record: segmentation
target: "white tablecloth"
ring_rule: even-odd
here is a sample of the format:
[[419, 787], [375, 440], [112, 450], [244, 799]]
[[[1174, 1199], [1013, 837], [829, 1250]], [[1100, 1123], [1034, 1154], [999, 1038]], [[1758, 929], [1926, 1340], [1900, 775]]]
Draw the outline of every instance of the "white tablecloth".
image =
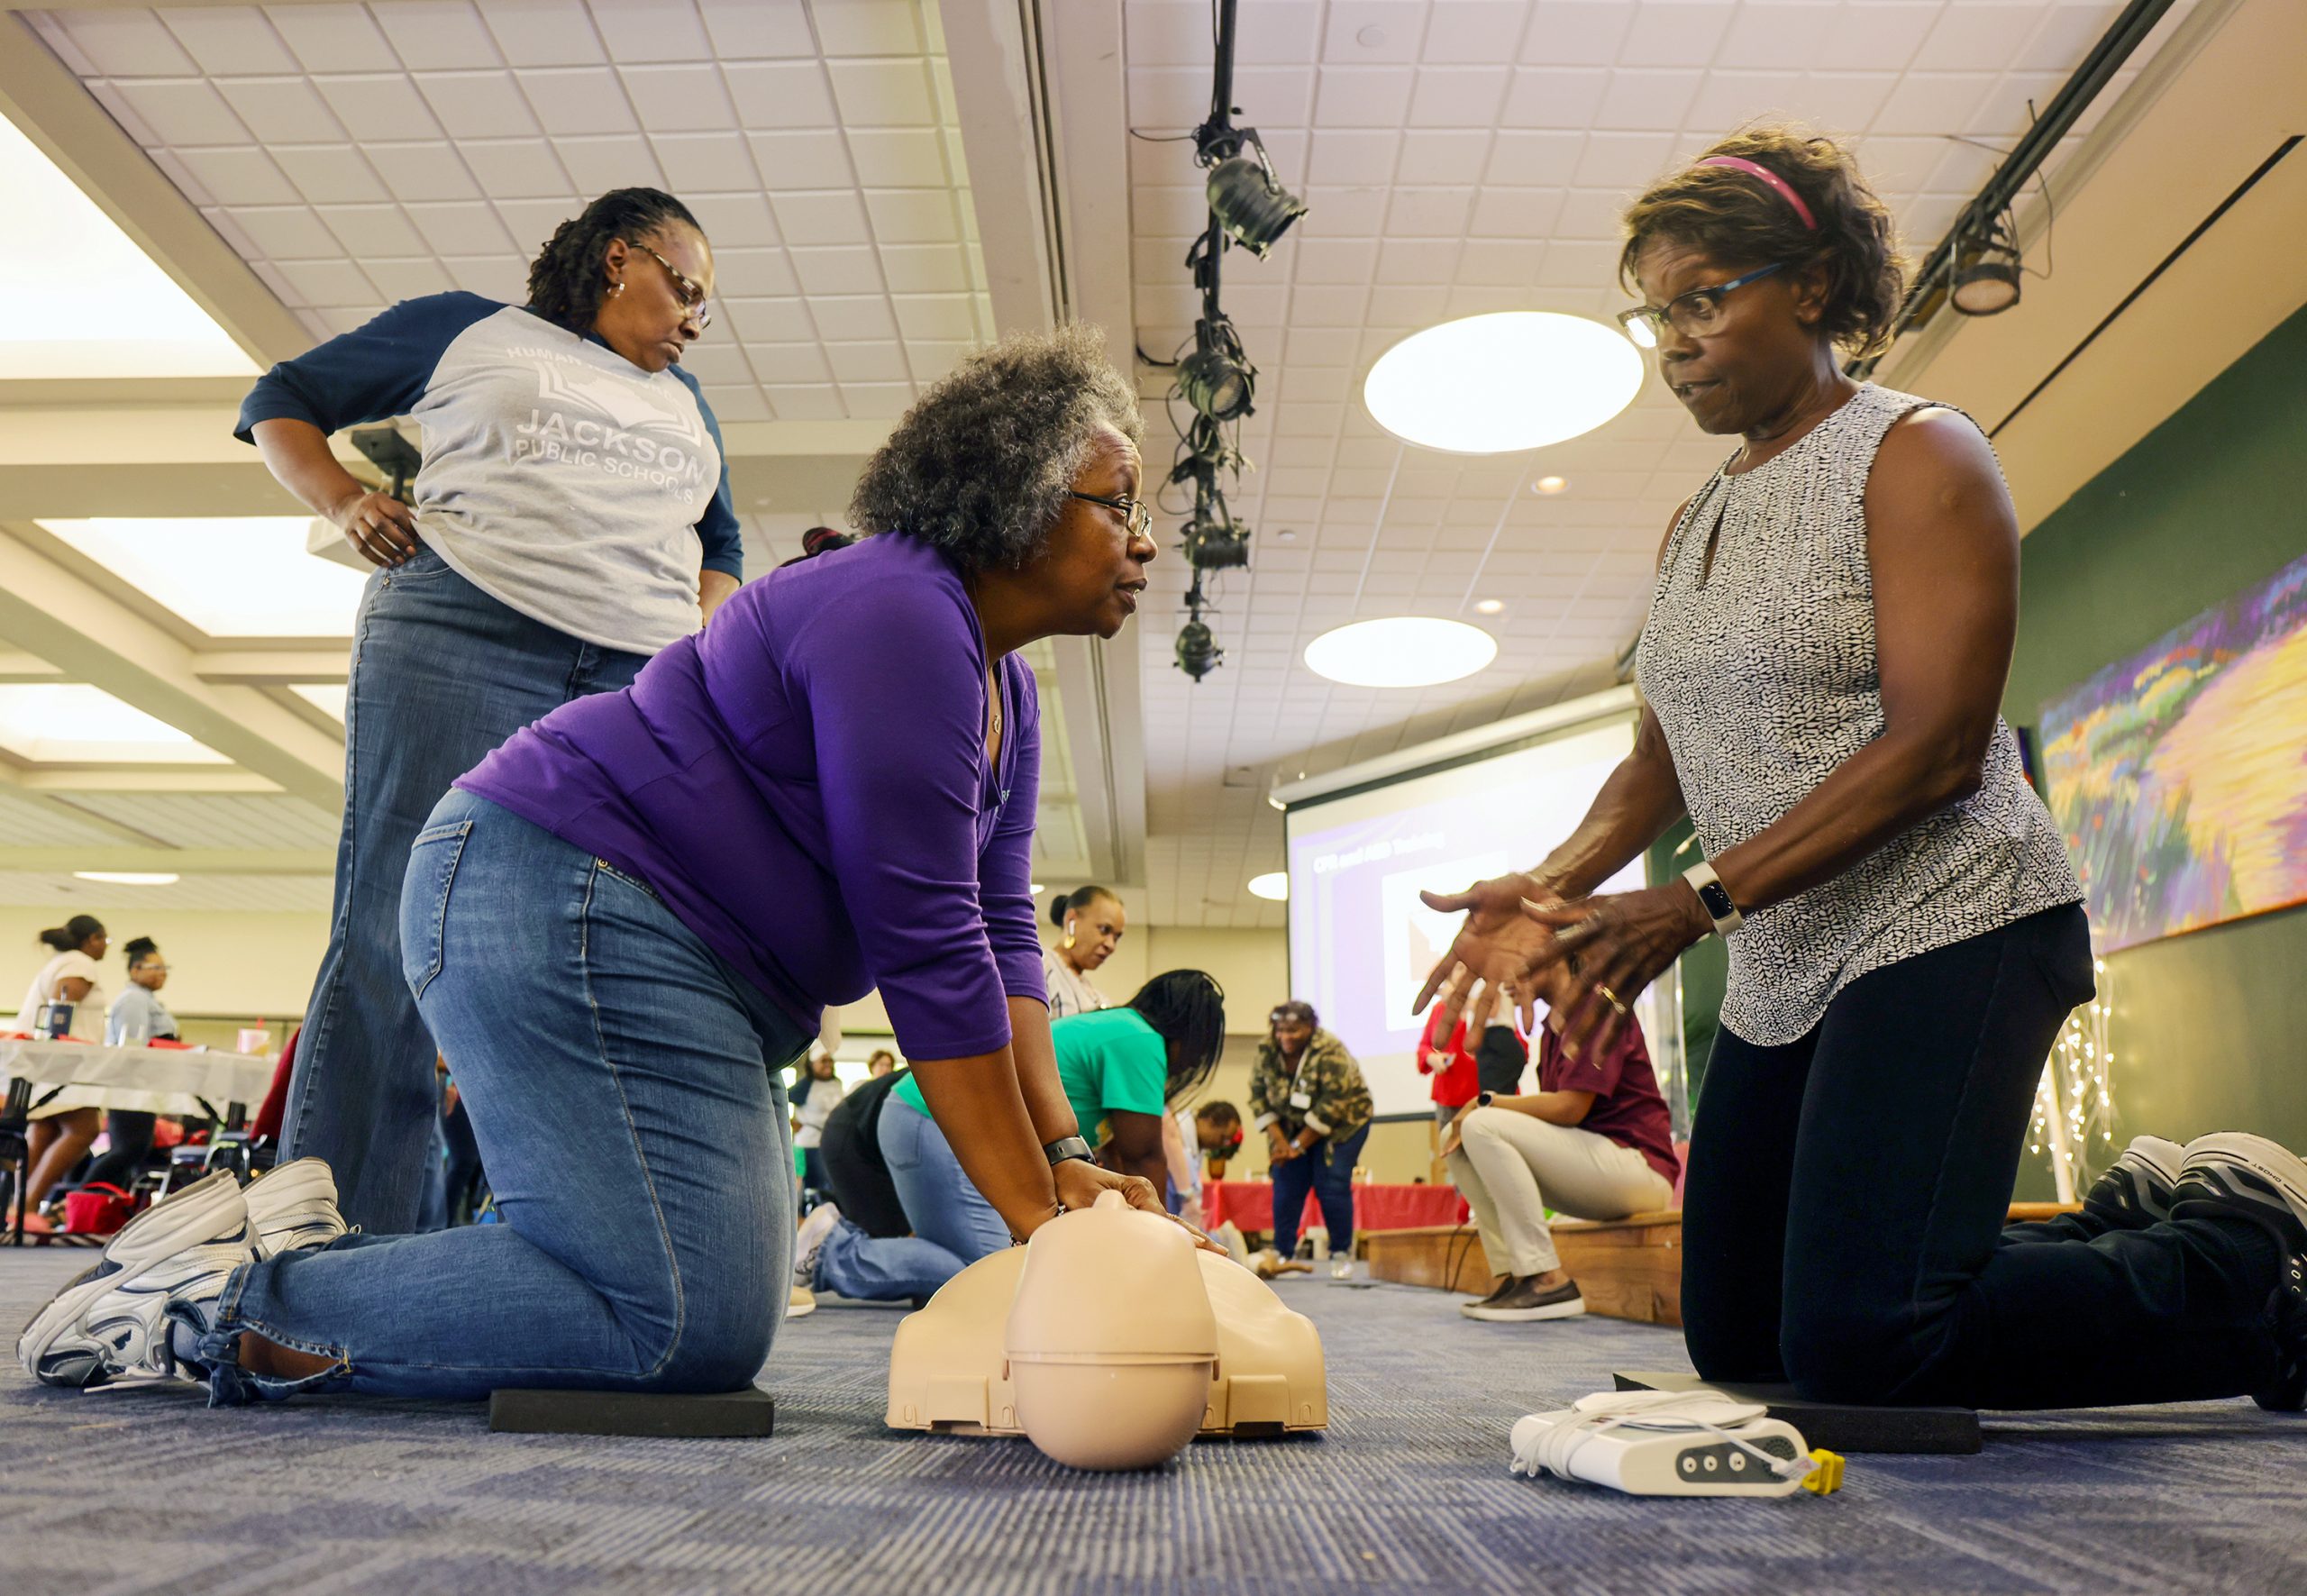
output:
[[[253, 1107], [268, 1093], [276, 1065], [271, 1058], [214, 1051], [96, 1045], [80, 1043], [0, 1039], [0, 1081], [22, 1077], [33, 1082], [36, 1117], [43, 1117], [71, 1108], [93, 1107], [170, 1115], [204, 1115], [203, 1099], [221, 1114], [232, 1101]], [[50, 1088], [65, 1088], [47, 1103], [37, 1103]]]

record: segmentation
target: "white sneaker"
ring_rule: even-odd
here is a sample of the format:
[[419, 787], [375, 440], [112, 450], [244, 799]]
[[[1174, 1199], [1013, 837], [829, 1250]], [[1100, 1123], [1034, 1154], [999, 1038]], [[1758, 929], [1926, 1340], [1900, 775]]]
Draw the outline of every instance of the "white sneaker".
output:
[[257, 1236], [241, 1190], [231, 1172], [219, 1170], [133, 1218], [107, 1245], [99, 1265], [66, 1285], [25, 1328], [16, 1347], [25, 1371], [46, 1385], [87, 1388], [130, 1373], [164, 1376], [178, 1370], [169, 1345], [170, 1319], [183, 1319], [195, 1333], [209, 1327], [216, 1302], [235, 1268], [257, 1258]]
[[1350, 1281], [1354, 1278], [1355, 1265], [1351, 1259], [1340, 1259], [1332, 1263], [1330, 1274], [1333, 1281]]
[[350, 1232], [337, 1206], [337, 1191], [329, 1165], [318, 1157], [305, 1157], [278, 1165], [260, 1175], [242, 1190], [250, 1218], [257, 1230], [259, 1256], [270, 1259], [287, 1252], [324, 1246]]
[[842, 1217], [837, 1207], [831, 1203], [823, 1203], [815, 1208], [801, 1222], [797, 1232], [795, 1248], [794, 1285], [804, 1289], [813, 1287], [816, 1265], [825, 1245], [841, 1221]]

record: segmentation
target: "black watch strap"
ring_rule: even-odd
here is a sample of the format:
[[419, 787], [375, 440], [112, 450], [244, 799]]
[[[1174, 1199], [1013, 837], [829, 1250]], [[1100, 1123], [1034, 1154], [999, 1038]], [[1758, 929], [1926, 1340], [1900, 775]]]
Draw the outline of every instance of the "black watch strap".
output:
[[1094, 1162], [1094, 1153], [1088, 1141], [1078, 1134], [1044, 1144], [1044, 1150], [1049, 1164], [1053, 1167], [1064, 1161], [1076, 1159]]

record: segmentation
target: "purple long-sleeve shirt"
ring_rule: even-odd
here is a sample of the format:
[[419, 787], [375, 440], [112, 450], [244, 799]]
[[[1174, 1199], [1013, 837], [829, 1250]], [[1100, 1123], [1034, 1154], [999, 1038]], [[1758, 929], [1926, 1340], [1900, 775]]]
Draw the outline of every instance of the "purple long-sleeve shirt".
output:
[[657, 653], [628, 690], [574, 700], [515, 735], [458, 782], [652, 885], [675, 916], [795, 1019], [814, 1032], [825, 1006], [855, 1001], [878, 985], [905, 1054], [931, 1060], [993, 1052], [1008, 1042], [1008, 997], [1045, 998], [1029, 872], [1039, 774], [1038, 702], [1032, 671], [1013, 653], [1000, 666], [1003, 731], [998, 771], [985, 759], [987, 657], [976, 616], [956, 570], [935, 550], [908, 536], [886, 534], [778, 571], [742, 588], [720, 607], [709, 628]]

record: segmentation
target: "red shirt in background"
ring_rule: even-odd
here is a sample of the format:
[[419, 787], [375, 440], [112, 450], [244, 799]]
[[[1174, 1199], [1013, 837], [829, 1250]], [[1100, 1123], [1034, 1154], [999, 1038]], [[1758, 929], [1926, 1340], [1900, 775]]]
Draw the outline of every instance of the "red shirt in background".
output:
[[[1463, 1017], [1444, 1043], [1436, 1041], [1436, 1031], [1443, 1011], [1438, 1004], [1429, 1011], [1416, 1052], [1416, 1064], [1420, 1072], [1435, 1075], [1431, 1099], [1438, 1105], [1456, 1109], [1472, 1101], [1480, 1090], [1475, 1054], [1466, 1049], [1467, 1026]], [[1446, 1056], [1437, 1070], [1433, 1055], [1438, 1051]]]
[[1673, 1145], [1671, 1117], [1656, 1085], [1644, 1035], [1638, 1024], [1629, 1018], [1608, 1053], [1573, 1061], [1564, 1050], [1558, 1034], [1549, 1026], [1541, 1025], [1537, 1088], [1542, 1091], [1577, 1090], [1594, 1093], [1594, 1100], [1580, 1126], [1641, 1153], [1670, 1184], [1679, 1179], [1680, 1164]]

